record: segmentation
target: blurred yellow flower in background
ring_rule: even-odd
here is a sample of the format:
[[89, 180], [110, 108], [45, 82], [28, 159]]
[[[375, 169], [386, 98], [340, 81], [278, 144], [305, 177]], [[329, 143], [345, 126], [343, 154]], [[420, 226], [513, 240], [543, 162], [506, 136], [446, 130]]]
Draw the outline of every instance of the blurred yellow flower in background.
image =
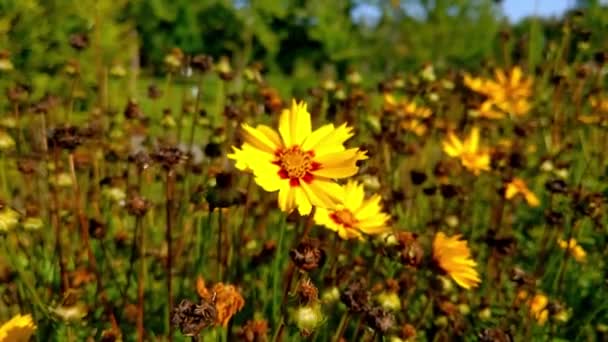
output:
[[468, 137], [462, 142], [453, 132], [449, 132], [447, 137], [443, 142], [443, 149], [445, 153], [452, 157], [459, 158], [463, 166], [470, 171], [477, 175], [482, 171], [486, 171], [490, 170], [490, 156], [488, 151], [481, 150], [479, 147], [479, 130], [477, 127], [473, 127]]
[[24, 315], [17, 314], [12, 319], [0, 326], [0, 342], [28, 342], [36, 329], [36, 325], [34, 323], [30, 314]]
[[558, 245], [559, 245], [561, 249], [568, 249], [568, 251], [574, 259], [578, 262], [582, 263], [586, 261], [586, 253], [584, 249], [577, 243], [576, 239], [572, 238], [568, 241], [564, 241], [566, 240], [560, 239], [558, 241]]
[[366, 199], [363, 185], [353, 181], [349, 181], [344, 187], [343, 196], [339, 204], [332, 208], [317, 208], [315, 214], [314, 219], [317, 224], [322, 225], [333, 231], [336, 231], [342, 239], [349, 239], [354, 238], [363, 239], [365, 234], [370, 235], [382, 234], [388, 231], [387, 223], [390, 216], [382, 211], [381, 198], [379, 195], [374, 195]]
[[283, 110], [279, 122], [279, 133], [264, 125], [259, 125], [255, 128], [247, 124], [242, 125], [244, 142], [240, 148], [233, 147], [233, 153], [227, 156], [236, 161], [236, 167], [241, 170], [249, 170], [254, 174], [256, 183], [269, 192], [279, 191], [278, 204], [282, 211], [289, 213], [297, 207], [301, 215], [310, 214], [313, 205], [322, 208], [333, 208], [341, 201], [343, 194], [342, 187], [333, 180], [352, 176], [358, 172], [357, 161], [367, 159], [366, 153], [357, 148], [346, 149], [343, 144], [348, 139], [353, 136], [352, 129], [344, 124], [336, 128], [333, 124], [327, 124], [312, 132], [311, 117], [304, 102], [297, 104], [294, 100], [291, 108]]
[[475, 78], [465, 73], [463, 83], [471, 90], [487, 97], [487, 101], [481, 106], [480, 114], [485, 109], [488, 118], [501, 118], [496, 112], [487, 111], [493, 106], [508, 115], [521, 116], [526, 114], [530, 111], [531, 107], [530, 99], [532, 95], [533, 79], [529, 77], [525, 77], [520, 67], [515, 65], [508, 73], [501, 69], [495, 69], [495, 79]]
[[505, 199], [509, 200], [513, 199], [516, 195], [520, 194], [523, 195], [526, 201], [530, 206], [535, 207], [539, 206], [540, 202], [536, 195], [527, 187], [525, 181], [519, 178], [514, 178], [506, 184], [505, 195]]
[[475, 268], [477, 264], [472, 258], [466, 241], [460, 240], [462, 235], [455, 235], [451, 237], [446, 236], [443, 232], [438, 232], [435, 236], [432, 247], [434, 261], [438, 267], [451, 277], [458, 285], [466, 289], [475, 288], [480, 284], [481, 280], [478, 273]]

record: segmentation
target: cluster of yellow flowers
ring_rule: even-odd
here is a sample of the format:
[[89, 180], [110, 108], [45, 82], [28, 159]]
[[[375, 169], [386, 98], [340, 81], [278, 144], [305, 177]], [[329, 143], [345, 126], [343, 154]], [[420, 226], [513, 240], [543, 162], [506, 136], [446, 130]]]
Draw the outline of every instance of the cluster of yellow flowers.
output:
[[[380, 195], [365, 198], [364, 186], [352, 180], [341, 186], [336, 180], [352, 177], [358, 172], [357, 162], [368, 158], [366, 152], [356, 148], [346, 148], [343, 143], [353, 136], [352, 129], [344, 124], [338, 127], [328, 124], [312, 131], [311, 118], [305, 103], [293, 102], [291, 108], [283, 110], [279, 119], [278, 133], [270, 127], [263, 125], [253, 127], [245, 123], [242, 127], [244, 143], [239, 147], [233, 147], [233, 152], [227, 156], [236, 161], [236, 167], [240, 170], [251, 172], [257, 184], [267, 191], [272, 192], [278, 191], [278, 207], [287, 214], [297, 209], [301, 215], [309, 215], [315, 206], [314, 219], [316, 223], [336, 232], [342, 239], [361, 238], [367, 235], [381, 234], [389, 231], [388, 223], [390, 216], [383, 211]], [[475, 287], [481, 282], [466, 241], [461, 241], [459, 235], [450, 237], [438, 232], [433, 243], [433, 258], [440, 269], [452, 277], [456, 283], [465, 288]], [[478, 132], [473, 132], [473, 137], [463, 146], [454, 138], [452, 151], [476, 168], [483, 164], [490, 165], [487, 153], [481, 162], [473, 160], [477, 157]], [[417, 107], [405, 106], [409, 110], [423, 116], [431, 114]]]
[[428, 127], [424, 122], [424, 121], [432, 116], [432, 112], [430, 108], [416, 104], [416, 102], [404, 100], [398, 101], [391, 93], [386, 93], [384, 96], [384, 111], [395, 112], [399, 121], [399, 126], [405, 130], [413, 133], [418, 136], [422, 136], [426, 134]]
[[509, 115], [516, 116], [521, 116], [527, 114], [531, 108], [530, 98], [532, 94], [533, 78], [523, 76], [520, 66], [515, 66], [508, 73], [501, 69], [495, 70], [495, 79], [491, 79], [474, 77], [468, 74], [464, 74], [464, 84], [471, 90], [484, 96], [485, 100], [475, 112], [478, 116], [490, 119], [501, 119]]
[[30, 340], [36, 329], [36, 325], [33, 321], [32, 316], [28, 314], [29, 315], [17, 315], [7, 322], [0, 326], [0, 342], [26, 342]]

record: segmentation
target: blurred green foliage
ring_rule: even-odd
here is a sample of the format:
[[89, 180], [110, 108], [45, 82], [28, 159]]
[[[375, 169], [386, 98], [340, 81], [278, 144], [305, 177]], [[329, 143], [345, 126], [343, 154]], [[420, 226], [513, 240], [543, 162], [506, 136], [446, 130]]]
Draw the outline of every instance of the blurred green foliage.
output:
[[[60, 69], [75, 52], [69, 48], [69, 37], [79, 32], [95, 37], [98, 45], [82, 53], [94, 54], [102, 64], [126, 63], [130, 52], [138, 48], [143, 65], [155, 71], [161, 70], [163, 56], [173, 47], [179, 47], [187, 54], [204, 53], [217, 57], [227, 54], [238, 67], [259, 60], [273, 73], [297, 74], [309, 68], [322, 70], [329, 65], [336, 68], [328, 70], [344, 73], [351, 65], [367, 71], [392, 72], [414, 69], [429, 61], [439, 67], [447, 66], [475, 68], [481, 61], [504, 58], [499, 36], [501, 32], [516, 36], [511, 41], [515, 59], [526, 56], [530, 67], [537, 66], [551, 40], [559, 36], [564, 20], [531, 18], [510, 26], [496, 1], [482, 0], [412, 0], [408, 1], [358, 0], [325, 1], [321, 0], [212, 0], [206, 1], [174, 0], [86, 0], [77, 2], [58, 0], [5, 0], [0, 3], [0, 46], [11, 52], [15, 68], [27, 75], [51, 74]], [[608, 12], [595, 1], [580, 1], [578, 6], [589, 7], [588, 15], [579, 20], [573, 12], [566, 19], [576, 21], [577, 34], [592, 32], [591, 38], [581, 36], [581, 40], [589, 40], [590, 51], [606, 48], [605, 29], [608, 22]], [[39, 79], [41, 83], [53, 80]]]

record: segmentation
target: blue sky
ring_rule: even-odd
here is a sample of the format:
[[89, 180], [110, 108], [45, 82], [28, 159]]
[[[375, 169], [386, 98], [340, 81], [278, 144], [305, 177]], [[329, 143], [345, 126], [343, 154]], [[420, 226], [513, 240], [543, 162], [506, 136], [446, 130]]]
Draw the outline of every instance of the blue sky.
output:
[[505, 14], [514, 22], [519, 20], [527, 16], [534, 15], [545, 16], [549, 17], [562, 15], [565, 11], [573, 6], [575, 2], [574, 0], [503, 0], [502, 7]]
[[[503, 0], [501, 6], [504, 14], [509, 18], [511, 22], [516, 22], [525, 17], [536, 15], [546, 17], [560, 16], [575, 5], [576, 0]], [[380, 14], [376, 8], [365, 5], [361, 5], [354, 9], [352, 13], [355, 19], [367, 21], [372, 23], [379, 19]], [[418, 8], [410, 6], [409, 11], [415, 14]]]

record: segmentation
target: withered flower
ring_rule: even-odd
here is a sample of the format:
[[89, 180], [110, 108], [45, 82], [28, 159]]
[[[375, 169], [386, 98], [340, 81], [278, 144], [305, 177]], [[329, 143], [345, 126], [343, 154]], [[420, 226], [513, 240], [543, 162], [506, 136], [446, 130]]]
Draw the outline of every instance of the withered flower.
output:
[[419, 185], [423, 184], [426, 180], [427, 179], [427, 175], [424, 172], [415, 170], [411, 170], [410, 172], [410, 176], [411, 180], [414, 185]]
[[365, 313], [365, 320], [370, 327], [379, 333], [383, 335], [387, 333], [395, 324], [395, 319], [394, 315], [390, 312], [380, 307], [374, 307]]
[[129, 156], [129, 161], [135, 163], [139, 170], [144, 170], [148, 168], [151, 164], [152, 160], [151, 156], [147, 153], [143, 151], [138, 151], [135, 155]]
[[490, 329], [485, 329], [478, 334], [479, 340], [482, 342], [510, 342], [514, 340], [509, 333], [504, 331], [499, 328], [488, 328]]
[[342, 292], [340, 296], [341, 301], [347, 306], [350, 311], [356, 313], [363, 312], [369, 310], [369, 303], [370, 295], [369, 291], [365, 287], [365, 280], [361, 279], [356, 281], [351, 282]]
[[162, 147], [151, 155], [154, 161], [162, 165], [167, 170], [171, 169], [185, 159], [185, 155], [179, 148], [170, 146]]
[[217, 319], [217, 311], [214, 302], [202, 298], [200, 305], [188, 300], [184, 298], [177, 307], [173, 308], [171, 322], [174, 326], [179, 327], [180, 331], [186, 336], [198, 336], [201, 330], [214, 324]]
[[198, 54], [200, 55], [196, 55], [192, 58], [191, 65], [194, 69], [198, 70], [204, 73], [210, 70], [213, 66], [213, 58], [210, 56], [202, 54]]
[[89, 232], [90, 236], [96, 239], [103, 239], [106, 235], [107, 231], [105, 223], [99, 220], [94, 218], [90, 218], [89, 221]]
[[72, 34], [69, 38], [69, 42], [72, 48], [73, 48], [78, 51], [81, 51], [87, 48], [89, 44], [89, 40], [88, 36], [84, 33], [79, 33], [77, 34]]
[[401, 232], [396, 235], [398, 243], [399, 252], [401, 263], [413, 267], [418, 267], [422, 263], [424, 255], [424, 250], [421, 245], [417, 239], [417, 234], [409, 232]]
[[301, 305], [306, 305], [313, 304], [317, 302], [319, 298], [318, 297], [318, 290], [316, 286], [312, 282], [309, 278], [300, 281], [297, 286], [296, 293], [299, 299]]
[[67, 150], [72, 151], [82, 144], [82, 138], [77, 127], [73, 126], [65, 126], [63, 127], [58, 127], [51, 131], [49, 139], [49, 145]]
[[135, 99], [130, 99], [127, 103], [126, 108], [125, 106], [124, 114], [125, 118], [130, 120], [135, 119], [140, 119], [144, 117], [145, 116], [141, 108]]
[[307, 239], [302, 241], [297, 245], [295, 249], [292, 249], [289, 253], [290, 256], [295, 265], [300, 269], [308, 272], [320, 267], [323, 265], [326, 259], [326, 254], [324, 250], [320, 248], [320, 241], [316, 239]]
[[203, 300], [214, 302], [217, 314], [215, 323], [224, 327], [226, 327], [233, 316], [243, 308], [245, 301], [235, 286], [230, 284], [216, 283], [210, 290], [206, 287], [204, 279], [200, 275], [197, 279], [196, 287], [199, 295]]
[[239, 331], [237, 335], [240, 340], [247, 342], [263, 342], [267, 341], [268, 328], [268, 324], [266, 320], [249, 320]]
[[162, 97], [163, 95], [162, 90], [157, 86], [153, 84], [148, 86], [148, 97], [151, 99], [157, 99]]
[[555, 179], [557, 180], [552, 180], [545, 183], [545, 188], [549, 191], [553, 193], [559, 193], [564, 194], [568, 192], [568, 190], [567, 185], [565, 181], [561, 179]]
[[151, 205], [149, 201], [143, 197], [137, 194], [131, 196], [127, 201], [126, 206], [128, 213], [132, 215], [141, 217], [145, 215]]

